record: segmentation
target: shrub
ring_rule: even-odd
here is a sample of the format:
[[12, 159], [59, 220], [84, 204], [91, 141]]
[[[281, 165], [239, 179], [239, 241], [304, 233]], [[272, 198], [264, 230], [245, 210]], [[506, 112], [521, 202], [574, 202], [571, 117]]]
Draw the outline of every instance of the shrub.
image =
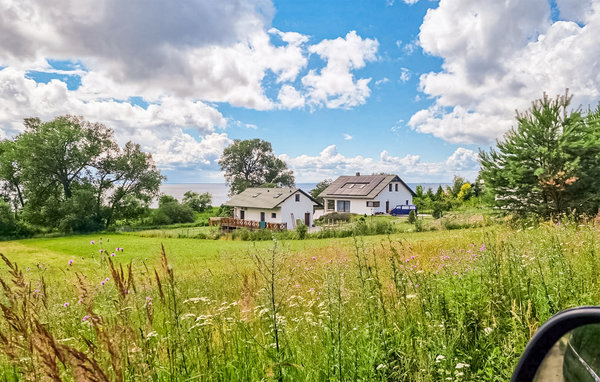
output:
[[296, 225], [296, 234], [297, 234], [299, 239], [305, 239], [307, 236], [308, 231], [308, 227], [305, 224], [301, 223]]
[[340, 212], [332, 212], [322, 216], [318, 219], [314, 223], [323, 224], [329, 222], [348, 222], [352, 219], [350, 213]]
[[408, 219], [408, 223], [413, 224], [415, 224], [417, 219], [417, 218], [416, 214], [414, 210], [412, 210], [409, 212]]

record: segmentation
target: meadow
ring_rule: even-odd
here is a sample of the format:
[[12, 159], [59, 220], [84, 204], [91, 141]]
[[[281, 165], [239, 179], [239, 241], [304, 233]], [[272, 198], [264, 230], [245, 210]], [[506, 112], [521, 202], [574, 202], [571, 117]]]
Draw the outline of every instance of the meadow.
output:
[[494, 224], [476, 228], [347, 238], [273, 241], [202, 240], [141, 233], [73, 236], [0, 242], [0, 252], [6, 256], [0, 272], [2, 278], [0, 334], [0, 380], [73, 380], [77, 381], [148, 380], [252, 381], [263, 380], [309, 381], [379, 380], [418, 381], [508, 381], [522, 350], [537, 327], [555, 313], [568, 307], [600, 303], [598, 273], [599, 229], [593, 224], [566, 223], [516, 228]]

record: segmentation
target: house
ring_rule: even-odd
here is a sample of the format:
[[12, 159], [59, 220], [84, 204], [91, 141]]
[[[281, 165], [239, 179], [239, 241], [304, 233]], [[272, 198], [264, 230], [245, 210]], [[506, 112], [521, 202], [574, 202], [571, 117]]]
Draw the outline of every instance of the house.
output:
[[313, 223], [313, 214], [314, 206], [319, 204], [309, 194], [298, 188], [249, 188], [234, 196], [224, 205], [233, 207], [233, 221], [222, 222], [222, 227], [224, 223], [231, 224], [231, 228], [260, 228], [283, 229], [295, 229], [298, 219], [310, 227]]
[[399, 176], [391, 174], [373, 175], [361, 175], [357, 172], [355, 176], [340, 176], [320, 194], [324, 201], [324, 213], [337, 212], [346, 212], [370, 215], [380, 213], [389, 213], [389, 211], [398, 205], [412, 205], [412, 201], [415, 194]]

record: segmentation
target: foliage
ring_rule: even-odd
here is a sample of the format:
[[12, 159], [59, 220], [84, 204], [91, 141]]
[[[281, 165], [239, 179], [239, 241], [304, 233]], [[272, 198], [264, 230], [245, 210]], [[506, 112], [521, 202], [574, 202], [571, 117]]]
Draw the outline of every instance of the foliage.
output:
[[502, 140], [497, 142], [497, 147], [488, 152], [480, 151], [481, 169], [480, 175], [487, 191], [492, 195], [491, 199], [496, 207], [520, 216], [533, 214], [546, 218], [553, 217], [574, 211], [578, 214], [596, 214], [600, 203], [600, 107], [584, 116], [580, 111], [569, 112], [568, 107], [572, 98], [567, 94], [552, 99], [545, 95], [532, 103], [531, 107], [524, 113], [516, 113], [517, 127], [509, 131]]
[[410, 210], [409, 213], [407, 220], [408, 220], [408, 223], [412, 224], [416, 224], [415, 223], [417, 219], [417, 216], [414, 210]]
[[315, 224], [321, 224], [319, 225], [332, 223], [349, 222], [351, 219], [351, 214], [346, 212], [332, 212], [325, 214], [315, 220]]
[[187, 204], [180, 204], [174, 197], [167, 195], [161, 195], [159, 199], [159, 208], [151, 212], [149, 223], [153, 225], [167, 225], [177, 223], [195, 222], [194, 210]]
[[324, 204], [323, 198], [319, 195], [334, 181], [331, 179], [326, 179], [316, 184], [316, 185], [314, 189], [310, 190], [310, 194], [316, 201], [322, 205]]
[[191, 191], [187, 191], [184, 195], [182, 202], [185, 205], [189, 206], [193, 210], [197, 212], [202, 212], [206, 210], [206, 209], [210, 207], [212, 201], [212, 197], [210, 193], [206, 192], [201, 194]]
[[0, 238], [6, 237], [13, 236], [16, 230], [17, 226], [15, 218], [10, 206], [8, 203], [1, 199], [0, 200]]
[[[10, 201], [16, 217], [26, 223], [67, 232], [84, 232], [110, 226], [116, 218], [131, 217], [134, 212], [144, 213], [144, 208], [156, 194], [163, 178], [155, 167], [151, 155], [142, 152], [139, 145], [129, 142], [122, 148], [116, 144], [112, 130], [99, 123], [92, 123], [77, 117], [66, 115], [45, 123], [37, 118], [25, 119], [25, 131], [13, 139], [0, 142], [0, 180], [3, 196]], [[131, 208], [136, 205], [141, 208]]]
[[296, 234], [297, 234], [299, 239], [302, 240], [306, 238], [308, 232], [308, 228], [304, 223], [300, 223], [296, 225], [296, 230], [295, 228]]
[[235, 140], [229, 147], [225, 148], [219, 162], [221, 169], [225, 174], [225, 180], [230, 189], [230, 194], [235, 195], [250, 187], [256, 187], [270, 183], [282, 188], [282, 186], [293, 187], [295, 183], [293, 172], [287, 168], [287, 164], [274, 155], [271, 144], [269, 142], [258, 139], [250, 140]]

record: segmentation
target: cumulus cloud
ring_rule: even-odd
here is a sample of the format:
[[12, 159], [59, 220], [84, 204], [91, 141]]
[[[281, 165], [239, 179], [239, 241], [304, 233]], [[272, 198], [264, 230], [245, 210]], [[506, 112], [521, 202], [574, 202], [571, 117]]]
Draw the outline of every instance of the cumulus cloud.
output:
[[477, 154], [471, 150], [460, 147], [444, 161], [436, 162], [424, 162], [419, 155], [393, 156], [386, 150], [382, 151], [378, 158], [360, 156], [348, 157], [338, 152], [337, 145], [330, 145], [323, 149], [319, 154], [314, 156], [302, 155], [294, 157], [284, 154], [280, 156], [297, 175], [297, 181], [304, 182], [317, 181], [327, 178], [334, 178], [342, 174], [353, 174], [357, 172], [366, 173], [394, 173], [400, 175], [404, 180], [409, 182], [418, 181], [450, 181], [455, 174], [474, 180], [479, 169], [479, 164], [477, 160]]
[[574, 105], [595, 106], [600, 96], [598, 90], [600, 83], [600, 52], [596, 47], [596, 38], [600, 33], [599, 0], [583, 1], [567, 0], [557, 1], [562, 21], [553, 22], [550, 17], [550, 3], [544, 0], [498, 2], [493, 0], [441, 0], [438, 7], [427, 12], [420, 30], [419, 42], [425, 52], [443, 58], [442, 71], [423, 74], [420, 78], [420, 90], [435, 100], [433, 105], [414, 114], [408, 123], [415, 130], [433, 135], [453, 143], [491, 143], [514, 125], [514, 109], [525, 110], [532, 100], [540, 97], [544, 91], [551, 95], [564, 93], [566, 87], [575, 95]]
[[324, 105], [329, 108], [350, 108], [364, 103], [370, 94], [369, 82], [371, 78], [355, 79], [352, 70], [363, 68], [368, 61], [375, 61], [379, 43], [376, 39], [362, 38], [354, 31], [350, 31], [345, 37], [331, 40], [324, 40], [317, 44], [309, 47], [310, 52], [319, 55], [328, 64], [319, 71], [312, 69], [307, 75], [302, 78], [302, 83], [307, 89], [306, 96], [310, 105], [315, 106]]
[[343, 134], [343, 139], [346, 140], [352, 140], [353, 138], [352, 136], [346, 133]]

